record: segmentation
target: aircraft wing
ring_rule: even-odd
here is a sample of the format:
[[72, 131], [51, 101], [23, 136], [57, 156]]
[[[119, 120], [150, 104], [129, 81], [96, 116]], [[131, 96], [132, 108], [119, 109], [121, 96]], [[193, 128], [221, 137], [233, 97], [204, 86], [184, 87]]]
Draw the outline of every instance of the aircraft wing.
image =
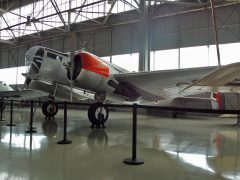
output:
[[157, 101], [165, 99], [189, 96], [205, 92], [217, 92], [215, 91], [224, 92], [240, 92], [240, 63], [233, 63], [219, 68], [217, 67], [194, 68], [188, 69], [148, 72], [117, 74], [116, 73], [115, 78], [119, 83], [118, 86], [126, 87], [130, 89], [138, 95], [144, 100], [153, 101]]
[[47, 96], [48, 94], [41, 91], [33, 90], [25, 90], [21, 91], [17, 90], [18, 91], [1, 91], [0, 93], [0, 97], [14, 99], [21, 99], [19, 100], [26, 99], [37, 98]]
[[[118, 82], [118, 85], [111, 85], [116, 89], [114, 93], [121, 93], [121, 90], [126, 91], [130, 89], [130, 92], [136, 96], [134, 97], [140, 96], [143, 100], [152, 101], [156, 101], [168, 99], [172, 99], [181, 96], [186, 96], [178, 93], [184, 88], [185, 88], [194, 82], [215, 69], [217, 67], [205, 67], [203, 68], [197, 68], [181, 69], [171, 70], [157, 71], [145, 72], [131, 73], [117, 74], [114, 76], [116, 81]], [[197, 93], [202, 93], [201, 91]]]
[[207, 92], [213, 92], [232, 93], [240, 93], [240, 63], [235, 63], [224, 66], [223, 66], [211, 72], [205, 76], [201, 78], [192, 84], [188, 86], [181, 91], [186, 92], [187, 92], [199, 90]]
[[[31, 80], [34, 81], [29, 89], [25, 89], [21, 91], [20, 90], [14, 91], [0, 91], [0, 97], [3, 97], [11, 99], [17, 99], [21, 100], [26, 99], [30, 99], [42, 97], [46, 97], [53, 93], [55, 90], [55, 86], [50, 82], [45, 81], [41, 80]], [[94, 98], [94, 94], [90, 92], [88, 92], [73, 86], [72, 90], [71, 87], [59, 84], [58, 84], [56, 92], [56, 98], [60, 100], [68, 100], [69, 102], [71, 95], [71, 90], [72, 92], [72, 97], [74, 101], [89, 99], [93, 99]]]

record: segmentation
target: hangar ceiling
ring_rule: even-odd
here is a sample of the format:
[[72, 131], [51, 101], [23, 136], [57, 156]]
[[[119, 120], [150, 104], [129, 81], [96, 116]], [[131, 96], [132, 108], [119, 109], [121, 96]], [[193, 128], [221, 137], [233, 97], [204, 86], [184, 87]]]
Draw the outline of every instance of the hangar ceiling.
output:
[[[123, 24], [137, 22], [141, 19], [141, 3], [148, 9], [148, 17], [155, 18], [166, 14], [192, 10], [199, 8], [209, 8], [210, 5], [208, 0], [157, 0], [153, 1], [135, 0], [58, 0], [1, 0], [0, 7], [0, 49], [11, 47], [32, 42], [37, 42], [46, 39], [59, 37], [64, 35], [68, 35], [73, 32], [96, 31]], [[215, 0], [215, 5], [223, 5], [231, 3], [239, 3], [239, 0]], [[163, 11], [160, 10], [164, 7]]]
[[[63, 52], [70, 52], [74, 50], [84, 49], [93, 53], [101, 57], [125, 54], [139, 53], [139, 70], [149, 70], [150, 55], [150, 51], [155, 51], [196, 46], [207, 46], [215, 44], [210, 4], [209, 0], [145, 0], [0, 0], [0, 68], [16, 67], [25, 65], [25, 53], [30, 47], [38, 45], [54, 49]], [[213, 0], [216, 8], [219, 34], [219, 44], [240, 42], [240, 20], [239, 18], [240, 0]]]

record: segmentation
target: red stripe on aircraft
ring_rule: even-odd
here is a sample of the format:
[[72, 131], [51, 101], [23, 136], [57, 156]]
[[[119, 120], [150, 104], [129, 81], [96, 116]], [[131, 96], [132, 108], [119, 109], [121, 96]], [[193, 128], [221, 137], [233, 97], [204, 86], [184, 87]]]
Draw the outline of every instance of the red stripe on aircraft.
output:
[[218, 103], [218, 108], [221, 109], [222, 109], [222, 105], [221, 94], [220, 92], [217, 92], [216, 98]]
[[109, 77], [109, 67], [101, 61], [98, 57], [91, 54], [87, 52], [80, 52], [80, 54], [82, 61], [82, 68], [89, 71], [93, 72], [106, 77]]

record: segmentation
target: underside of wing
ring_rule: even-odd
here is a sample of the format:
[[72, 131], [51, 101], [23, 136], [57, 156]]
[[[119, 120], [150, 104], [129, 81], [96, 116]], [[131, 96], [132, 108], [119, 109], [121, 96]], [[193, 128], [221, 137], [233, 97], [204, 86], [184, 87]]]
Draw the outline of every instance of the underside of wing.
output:
[[214, 92], [219, 91], [217, 92], [228, 93], [239, 93], [240, 91], [240, 63], [233, 63], [219, 68], [208, 74], [182, 90], [183, 93], [191, 92], [196, 91]]
[[73, 86], [71, 89], [71, 87], [59, 84], [57, 85], [47, 81], [39, 80], [32, 80], [31, 84], [28, 88], [28, 89], [13, 91], [0, 91], [0, 97], [5, 98], [22, 100], [25, 99], [31, 99], [43, 97], [54, 96], [56, 99], [61, 100], [65, 100], [70, 101], [72, 94], [72, 99], [76, 101], [81, 100], [92, 99], [94, 98], [94, 94], [78, 88]]
[[91, 92], [75, 87], [74, 86], [71, 90], [71, 87], [62, 85], [59, 85], [58, 89], [56, 93], [56, 97], [63, 100], [70, 100], [71, 94], [72, 92], [72, 97], [74, 101], [84, 100], [89, 99], [94, 99], [94, 94]]
[[54, 84], [54, 83], [42, 80], [32, 80], [30, 85], [29, 88], [33, 90], [44, 92], [46, 95], [44, 96], [53, 96], [60, 100], [65, 100], [70, 101], [72, 94], [72, 100], [76, 100], [74, 101], [80, 100], [91, 99], [93, 98], [93, 94], [91, 94], [91, 93], [73, 86], [73, 88], [72, 88], [69, 86], [58, 84]]

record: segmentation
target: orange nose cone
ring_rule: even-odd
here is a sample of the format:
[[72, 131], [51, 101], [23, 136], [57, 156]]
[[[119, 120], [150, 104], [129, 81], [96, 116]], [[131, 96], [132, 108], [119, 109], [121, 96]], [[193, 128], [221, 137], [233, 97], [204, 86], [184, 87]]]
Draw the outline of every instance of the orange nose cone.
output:
[[95, 73], [106, 77], [109, 77], [109, 67], [98, 58], [98, 57], [91, 54], [87, 52], [80, 52], [80, 54], [82, 61], [82, 68], [84, 69]]

